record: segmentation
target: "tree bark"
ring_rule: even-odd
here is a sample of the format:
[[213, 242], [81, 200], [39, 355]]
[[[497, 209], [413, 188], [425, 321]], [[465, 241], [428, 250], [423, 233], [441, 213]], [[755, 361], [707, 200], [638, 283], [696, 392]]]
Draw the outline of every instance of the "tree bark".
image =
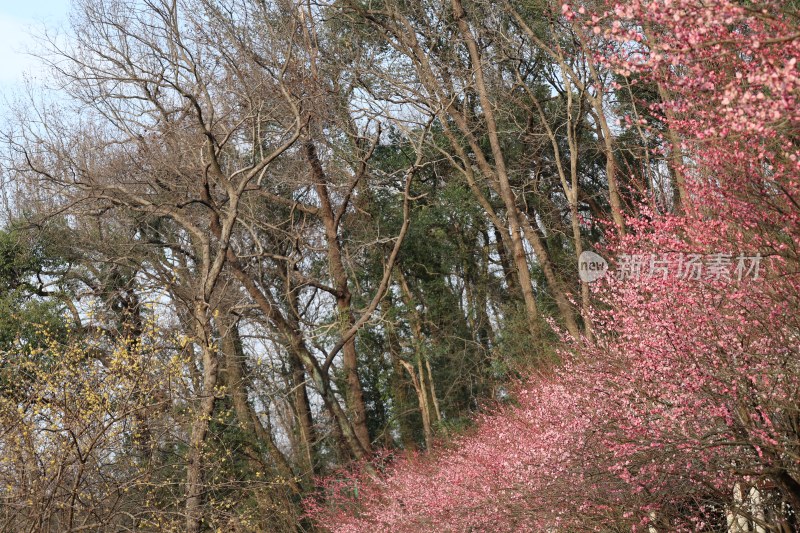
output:
[[298, 460], [302, 466], [302, 476], [305, 482], [310, 482], [316, 473], [315, 456], [314, 450], [316, 439], [316, 435], [306, 383], [306, 373], [302, 361], [296, 354], [292, 353], [289, 358], [290, 362], [292, 392], [291, 399], [297, 422], [297, 431], [299, 438], [299, 448], [297, 452]]
[[356, 435], [354, 428], [331, 388], [329, 378], [323, 371], [319, 363], [306, 346], [301, 333], [291, 326], [267, 292], [260, 290], [254, 281], [244, 270], [235, 254], [229, 248], [228, 252], [228, 263], [233, 274], [253, 299], [266, 318], [274, 325], [287, 342], [289, 350], [297, 355], [302, 362], [319, 392], [327, 409], [341, 432], [343, 440], [342, 444], [346, 451], [356, 459], [360, 459], [368, 455], [368, 451], [362, 446], [360, 440]]
[[[301, 490], [295, 481], [295, 476], [291, 466], [285, 456], [278, 448], [269, 430], [265, 428], [249, 400], [249, 388], [244, 366], [244, 354], [237, 323], [228, 317], [224, 317], [220, 322], [220, 332], [221, 336], [220, 347], [225, 363], [225, 383], [232, 400], [237, 419], [243, 431], [255, 441], [263, 445], [274, 462], [274, 466], [278, 473], [286, 480], [287, 484], [292, 491], [299, 494]], [[250, 455], [260, 457], [259, 450], [250, 448]]]
[[[311, 174], [321, 206], [318, 214], [324, 224], [327, 246], [329, 271], [334, 283], [340, 326], [340, 333], [343, 334], [356, 323], [351, 308], [351, 295], [348, 284], [348, 276], [343, 262], [341, 245], [338, 234], [337, 219], [330, 198], [326, 176], [313, 142], [309, 139], [304, 144], [305, 153], [311, 168]], [[345, 394], [346, 404], [352, 416], [354, 430], [364, 450], [369, 451], [371, 446], [367, 423], [367, 417], [362, 388], [358, 372], [358, 361], [354, 336], [347, 340], [342, 348], [343, 356], [343, 367], [347, 384]]]
[[410, 391], [407, 380], [403, 378], [404, 374], [404, 367], [402, 363], [402, 347], [394, 323], [387, 325], [386, 340], [392, 366], [392, 377], [391, 382], [394, 417], [397, 421], [402, 447], [409, 452], [417, 449], [412, 422], [409, 418], [409, 411], [413, 409], [409, 396]]
[[199, 396], [199, 402], [192, 426], [189, 442], [189, 449], [186, 484], [186, 532], [191, 533], [200, 533], [203, 514], [202, 510], [204, 486], [203, 482], [204, 460], [204, 447], [209, 427], [209, 423], [213, 413], [216, 401], [216, 390], [219, 366], [217, 354], [212, 350], [210, 334], [208, 330], [209, 321], [206, 312], [205, 303], [199, 299], [195, 304], [193, 312], [195, 324], [195, 344], [201, 351], [202, 355], [203, 373], [202, 387]]
[[[299, 461], [303, 466], [303, 479], [307, 482], [312, 482], [313, 477], [316, 473], [315, 455], [316, 435], [311, 406], [308, 394], [306, 374], [301, 357], [297, 353], [290, 351], [289, 356], [291, 393], [291, 400], [296, 419], [296, 428], [299, 439], [299, 445], [296, 451]], [[295, 331], [299, 331], [299, 317], [297, 313], [298, 303], [297, 293], [293, 288], [288, 268], [285, 272], [286, 285], [286, 296], [290, 303], [291, 308], [287, 316], [290, 328]]]
[[501, 197], [505, 205], [512, 247], [513, 260], [516, 267], [528, 318], [528, 328], [534, 338], [540, 338], [539, 315], [532, 286], [529, 268], [521, 233], [520, 215], [507, 172], [492, 103], [489, 97], [483, 74], [482, 60], [477, 44], [468, 24], [461, 0], [450, 0], [458, 27], [468, 49], [476, 87], [486, 123], [487, 131], [493, 157], [496, 177]]

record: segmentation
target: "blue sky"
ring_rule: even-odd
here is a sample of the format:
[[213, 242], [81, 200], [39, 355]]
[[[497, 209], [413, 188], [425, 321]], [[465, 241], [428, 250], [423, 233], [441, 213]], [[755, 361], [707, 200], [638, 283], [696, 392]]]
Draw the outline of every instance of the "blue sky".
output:
[[24, 72], [35, 71], [36, 61], [24, 52], [35, 45], [35, 41], [29, 36], [30, 31], [40, 29], [45, 25], [52, 27], [66, 25], [70, 6], [70, 0], [0, 0], [0, 90], [4, 91], [11, 90], [19, 86]]

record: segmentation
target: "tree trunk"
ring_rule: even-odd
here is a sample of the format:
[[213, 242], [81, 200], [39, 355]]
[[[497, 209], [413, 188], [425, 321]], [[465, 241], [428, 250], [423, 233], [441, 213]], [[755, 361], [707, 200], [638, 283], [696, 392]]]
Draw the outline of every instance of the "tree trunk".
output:
[[[438, 403], [435, 393], [435, 387], [432, 374], [425, 351], [422, 346], [422, 318], [417, 310], [409, 287], [402, 271], [398, 269], [397, 272], [405, 305], [410, 315], [413, 338], [413, 350], [417, 363], [417, 370], [410, 364], [403, 360], [399, 361], [405, 367], [409, 374], [418, 397], [419, 408], [422, 416], [426, 447], [430, 449], [433, 442], [432, 416], [435, 414], [437, 422], [441, 420]], [[433, 404], [433, 411], [430, 405]], [[426, 379], [426, 369], [428, 374]]]
[[408, 382], [404, 378], [404, 368], [402, 362], [402, 347], [393, 323], [387, 326], [386, 340], [392, 364], [392, 377], [391, 381], [392, 393], [392, 403], [395, 419], [397, 420], [401, 444], [406, 451], [413, 451], [417, 449], [412, 422], [409, 417], [409, 411], [413, 409], [409, 396]]
[[209, 331], [209, 322], [203, 301], [196, 301], [194, 310], [195, 330], [195, 342], [202, 352], [203, 376], [201, 389], [199, 395], [199, 401], [193, 422], [189, 443], [186, 489], [186, 532], [191, 533], [198, 533], [201, 529], [203, 514], [203, 494], [204, 448], [210, 421], [214, 410], [216, 399], [216, 389], [218, 374], [218, 360], [217, 355], [212, 349]]
[[517, 272], [528, 318], [528, 327], [531, 334], [536, 340], [540, 337], [539, 316], [532, 285], [527, 258], [521, 234], [520, 214], [516, 204], [516, 199], [511, 188], [500, 141], [492, 103], [489, 97], [483, 74], [482, 61], [475, 39], [471, 32], [461, 0], [450, 0], [459, 30], [467, 46], [475, 79], [475, 83], [485, 120], [495, 168], [494, 176], [497, 180], [501, 197], [505, 205], [512, 247], [513, 259]]
[[[341, 245], [338, 234], [337, 219], [328, 193], [326, 176], [312, 140], [307, 140], [304, 145], [307, 159], [311, 167], [311, 172], [317, 194], [320, 200], [321, 207], [318, 213], [324, 225], [327, 245], [329, 270], [337, 293], [336, 298], [341, 334], [343, 334], [356, 323], [351, 308], [351, 295], [349, 289], [347, 272], [343, 263]], [[363, 448], [368, 452], [371, 446], [367, 423], [367, 417], [362, 388], [358, 372], [358, 361], [354, 335], [343, 345], [343, 367], [347, 384], [345, 394], [346, 404], [352, 416], [355, 432]]]
[[319, 392], [327, 409], [341, 432], [343, 441], [341, 443], [345, 450], [356, 459], [361, 459], [370, 453], [361, 444], [349, 419], [330, 386], [329, 376], [323, 372], [319, 363], [306, 346], [301, 333], [290, 325], [268, 293], [259, 289], [257, 285], [243, 269], [237, 256], [229, 248], [228, 253], [228, 263], [234, 275], [253, 299], [267, 319], [272, 323], [288, 343], [288, 349], [295, 354], [302, 362]]
[[315, 458], [314, 450], [316, 439], [312, 414], [306, 383], [306, 373], [301, 360], [296, 354], [290, 354], [290, 361], [292, 392], [291, 399], [297, 421], [297, 427], [299, 439], [299, 448], [297, 452], [298, 460], [302, 466], [302, 476], [305, 482], [310, 482], [316, 473]]
[[[249, 388], [244, 366], [244, 355], [238, 329], [238, 325], [228, 317], [224, 317], [221, 322], [220, 329], [221, 340], [220, 347], [225, 363], [225, 383], [232, 400], [237, 419], [242, 430], [252, 438], [254, 442], [258, 442], [266, 448], [278, 473], [286, 480], [289, 487], [294, 493], [300, 493], [300, 488], [295, 481], [294, 473], [287, 459], [278, 448], [270, 432], [263, 424], [249, 401], [248, 394]], [[250, 456], [260, 457], [260, 450], [249, 448]]]

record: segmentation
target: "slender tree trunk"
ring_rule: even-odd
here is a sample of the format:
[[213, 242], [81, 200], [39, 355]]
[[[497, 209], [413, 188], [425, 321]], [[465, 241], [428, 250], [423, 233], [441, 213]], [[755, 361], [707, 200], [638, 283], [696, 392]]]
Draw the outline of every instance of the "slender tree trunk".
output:
[[601, 96], [595, 96], [590, 99], [595, 110], [595, 115], [598, 119], [599, 133], [601, 134], [606, 161], [606, 173], [612, 217], [617, 227], [618, 232], [622, 237], [626, 234], [622, 203], [617, 178], [617, 170], [616, 159], [614, 154], [613, 137], [607, 122]]
[[[349, 290], [348, 277], [342, 257], [341, 245], [338, 234], [337, 219], [329, 196], [326, 176], [312, 141], [308, 139], [304, 145], [307, 159], [311, 167], [311, 172], [317, 194], [320, 200], [321, 208], [318, 212], [325, 228], [328, 256], [329, 271], [334, 282], [337, 293], [336, 299], [342, 335], [356, 323], [351, 308], [351, 295]], [[358, 372], [358, 361], [354, 336], [343, 345], [343, 367], [347, 384], [345, 395], [346, 403], [352, 415], [354, 430], [364, 450], [369, 451], [371, 446], [367, 423], [366, 407], [363, 395], [363, 391]]]
[[604, 81], [591, 58], [591, 50], [584, 38], [581, 28], [577, 28], [574, 34], [577, 38], [588, 57], [585, 63], [588, 67], [589, 74], [594, 83], [595, 91], [589, 95], [586, 84], [578, 73], [567, 62], [561, 49], [557, 46], [553, 47], [542, 41], [526, 22], [519, 12], [511, 7], [510, 3], [506, 1], [505, 6], [531, 41], [544, 51], [559, 64], [563, 78], [570, 80], [581, 92], [588, 95], [588, 100], [595, 113], [598, 137], [602, 143], [602, 149], [606, 158], [606, 174], [612, 218], [617, 226], [617, 231], [621, 237], [626, 234], [621, 197], [617, 179], [617, 167], [614, 152], [614, 139], [607, 122], [603, 98]]
[[[576, 259], [576, 263], [580, 268], [580, 258], [583, 252], [583, 248], [578, 209], [579, 184], [578, 171], [578, 126], [582, 120], [583, 94], [579, 97], [578, 115], [577, 120], [573, 118], [572, 110], [573, 104], [572, 91], [569, 91], [567, 97], [567, 114], [568, 118], [567, 129], [567, 137], [570, 153], [570, 182], [568, 188], [559, 164], [559, 169], [569, 203], [571, 224]], [[584, 320], [584, 328], [586, 337], [591, 343], [592, 337], [592, 329], [589, 317], [589, 287], [586, 281], [580, 280], [581, 290], [581, 310]], [[551, 138], [553, 145], [557, 150], [557, 142], [551, 131]]]
[[[307, 388], [306, 372], [300, 355], [291, 350], [289, 354], [291, 392], [291, 400], [296, 420], [296, 428], [299, 439], [299, 446], [296, 452], [299, 461], [303, 465], [303, 478], [310, 483], [316, 474], [315, 457], [316, 433], [315, 435], [313, 416]], [[290, 304], [290, 310], [286, 317], [291, 331], [300, 331], [298, 311], [298, 293], [293, 288], [289, 268], [285, 271], [286, 289], [286, 296]]]
[[[418, 397], [419, 408], [422, 416], [426, 446], [429, 450], [433, 443], [432, 413], [436, 413], [436, 421], [440, 420], [438, 401], [435, 396], [435, 387], [425, 351], [422, 347], [422, 318], [417, 310], [409, 287], [402, 271], [398, 269], [397, 273], [405, 305], [410, 315], [413, 338], [413, 349], [417, 364], [417, 368], [405, 361], [401, 362], [409, 374]], [[429, 373], [426, 379], [426, 369]], [[435, 410], [430, 407], [432, 403]]]
[[296, 354], [290, 354], [290, 363], [292, 392], [291, 399], [297, 422], [297, 428], [299, 439], [299, 448], [297, 452], [299, 462], [303, 465], [303, 479], [310, 482], [316, 472], [314, 449], [316, 438], [310, 402], [308, 395], [306, 383], [306, 373], [301, 360]]
[[[434, 411], [435, 418], [436, 422], [441, 422], [441, 413], [438, 399], [437, 397], [435, 383], [431, 367], [429, 358], [426, 357], [424, 358], [425, 368], [427, 370], [428, 376], [429, 390]], [[420, 373], [422, 373], [422, 369], [420, 369]]]
[[[473, 126], [468, 123], [466, 116], [455, 107], [451, 96], [441, 90], [439, 80], [433, 72], [417, 39], [411, 24], [397, 13], [393, 13], [402, 28], [381, 27], [385, 30], [389, 30], [409, 48], [407, 56], [415, 62], [422, 82], [439, 101], [435, 104], [441, 107], [441, 122], [443, 130], [453, 148], [463, 162], [463, 170], [471, 190], [496, 227], [501, 230], [502, 240], [511, 253], [519, 288], [526, 311], [528, 330], [536, 340], [540, 338], [539, 316], [523, 240], [521, 235], [520, 214], [509, 182], [492, 107], [483, 78], [483, 71], [480, 63], [481, 59], [474, 38], [471, 33], [460, 1], [453, 0], [454, 11], [460, 30], [468, 48], [478, 91], [485, 118], [495, 166], [489, 164], [480, 145], [473, 135]], [[447, 117], [452, 118], [469, 145], [483, 174], [492, 181], [491, 186], [500, 195], [506, 209], [506, 223], [502, 223], [474, 180], [470, 159], [464, 150], [459, 139], [449, 130]]]
[[517, 296], [521, 296], [521, 292], [519, 292], [519, 283], [517, 279], [516, 273], [509, 261], [507, 251], [504, 245], [503, 236], [499, 229], [495, 227], [494, 231], [495, 241], [495, 245], [505, 281], [507, 286], [510, 290], [510, 292], [517, 292]]
[[471, 32], [461, 0], [450, 0], [459, 30], [467, 46], [474, 75], [476, 88], [484, 115], [495, 168], [494, 174], [497, 180], [501, 197], [505, 205], [512, 247], [513, 259], [517, 272], [528, 318], [528, 327], [531, 334], [536, 340], [540, 337], [539, 316], [532, 285], [527, 258], [521, 234], [520, 215], [506, 169], [505, 160], [500, 141], [492, 103], [489, 97], [483, 74], [482, 60], [474, 37]]
[[526, 218], [523, 228], [526, 238], [531, 245], [536, 255], [545, 278], [550, 289], [551, 294], [555, 300], [565, 326], [570, 334], [576, 339], [580, 339], [580, 332], [574, 314], [572, 306], [567, 297], [563, 282], [556, 274], [546, 248], [539, 235]]
[[232, 250], [228, 250], [228, 263], [233, 274], [256, 303], [261, 311], [287, 341], [289, 350], [301, 360], [322, 398], [325, 406], [341, 432], [343, 440], [341, 444], [348, 453], [357, 459], [364, 457], [369, 453], [361, 444], [350, 421], [331, 388], [329, 378], [322, 370], [319, 363], [306, 346], [301, 333], [290, 325], [279, 309], [277, 303], [273, 301], [268, 292], [262, 291], [244, 270]]
[[[418, 398], [419, 409], [422, 417], [425, 442], [426, 448], [430, 450], [433, 444], [433, 433], [427, 397], [424, 387], [424, 383], [420, 381], [413, 365], [401, 359], [401, 363], [408, 373], [410, 377]], [[420, 379], [424, 375], [420, 374]]]
[[[562, 155], [556, 135], [548, 123], [548, 119], [537, 96], [533, 91], [526, 90], [537, 110], [542, 126], [545, 130], [549, 139], [553, 150], [556, 167], [564, 194], [568, 201], [573, 242], [577, 265], [583, 252], [578, 209], [579, 186], [578, 171], [578, 150], [577, 125], [582, 118], [581, 107], [579, 106], [578, 119], [573, 118], [573, 96], [571, 87], [567, 84], [567, 126], [566, 131], [569, 154], [570, 169], [568, 181], [562, 162]], [[568, 329], [574, 338], [579, 339], [579, 330], [572, 316], [572, 309], [565, 296], [563, 288], [559, 288], [554, 291], [558, 307], [561, 311]], [[589, 304], [589, 288], [586, 282], [581, 281], [581, 310], [585, 323], [585, 331], [587, 338], [591, 339], [591, 327], [588, 320]], [[549, 284], [552, 279], [561, 285], [561, 280], [556, 277], [548, 257], [547, 263], [542, 266]], [[566, 71], [562, 70], [565, 80], [571, 80]], [[537, 235], [531, 231], [535, 239], [539, 240]], [[537, 245], [531, 242], [535, 249]]]
[[[677, 133], [671, 125], [675, 119], [674, 112], [667, 106], [664, 113], [667, 120], [666, 134], [670, 147], [670, 155], [668, 165], [672, 183], [673, 193], [674, 211], [680, 214], [688, 204], [689, 200], [686, 188], [685, 177], [682, 170], [683, 166], [683, 158], [680, 139]], [[657, 85], [659, 96], [662, 102], [670, 102], [671, 96], [663, 83], [658, 82]]]
[[[278, 448], [269, 430], [265, 428], [250, 402], [248, 397], [249, 386], [244, 370], [244, 354], [237, 324], [226, 316], [221, 322], [220, 332], [221, 336], [220, 347], [225, 363], [225, 383], [232, 400], [237, 419], [242, 430], [252, 438], [254, 442], [258, 442], [266, 448], [277, 472], [285, 479], [290, 489], [296, 493], [300, 493], [300, 488], [295, 481], [294, 473], [287, 459]], [[251, 449], [249, 454], [259, 458], [260, 454], [258, 449]]]
[[218, 372], [218, 360], [217, 355], [212, 349], [209, 331], [209, 322], [203, 300], [195, 301], [194, 313], [196, 345], [200, 348], [202, 355], [203, 373], [202, 386], [199, 395], [199, 401], [193, 422], [189, 442], [186, 490], [186, 532], [191, 533], [198, 533], [201, 529], [203, 514], [203, 494], [204, 448], [210, 421], [215, 407]]
[[481, 231], [481, 236], [483, 240], [480, 268], [480, 272], [476, 274], [476, 283], [477, 287], [475, 308], [476, 314], [476, 320], [478, 324], [478, 338], [484, 348], [488, 350], [495, 344], [495, 332], [488, 312], [489, 306], [489, 280], [491, 276], [489, 269], [490, 267], [490, 254], [491, 246], [489, 239], [488, 233], [485, 229]]
[[[387, 324], [386, 341], [392, 365], [392, 377], [391, 381], [393, 414], [397, 421], [402, 447], [409, 452], [417, 449], [417, 444], [414, 438], [414, 429], [409, 414], [413, 407], [409, 398], [410, 392], [407, 381], [404, 377], [404, 367], [402, 363], [402, 346], [394, 323]], [[390, 294], [387, 298], [391, 298]]]

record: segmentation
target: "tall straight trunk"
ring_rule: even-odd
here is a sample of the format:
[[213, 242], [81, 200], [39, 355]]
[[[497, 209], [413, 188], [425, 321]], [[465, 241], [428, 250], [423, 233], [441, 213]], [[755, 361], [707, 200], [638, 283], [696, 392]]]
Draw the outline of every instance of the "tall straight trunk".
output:
[[501, 232], [498, 228], [494, 228], [495, 244], [500, 264], [503, 272], [503, 276], [507, 286], [512, 293], [517, 293], [518, 296], [522, 296], [519, 290], [519, 285], [515, 271], [511, 265], [509, 260], [507, 251], [503, 240], [503, 236]]
[[[606, 160], [606, 174], [612, 218], [616, 224], [618, 234], [623, 237], [626, 233], [621, 196], [617, 179], [617, 164], [614, 153], [614, 138], [608, 125], [603, 98], [604, 78], [598, 71], [594, 62], [589, 58], [585, 63], [588, 67], [590, 77], [594, 84], [595, 91], [590, 92], [579, 74], [568, 63], [561, 48], [557, 46], [553, 47], [541, 40], [516, 9], [511, 6], [509, 2], [505, 2], [505, 8], [512, 15], [523, 31], [537, 47], [545, 52], [558, 63], [563, 77], [569, 79], [587, 98], [593, 110], [597, 125], [598, 138], [602, 144], [601, 149], [604, 153]], [[582, 29], [578, 28], [574, 34], [580, 43], [587, 56], [591, 56], [591, 50], [583, 35]]]
[[186, 483], [186, 532], [191, 533], [198, 533], [201, 529], [204, 486], [203, 482], [204, 462], [204, 448], [209, 427], [209, 422], [213, 413], [216, 401], [216, 390], [219, 368], [217, 355], [214, 351], [211, 344], [209, 321], [203, 300], [197, 300], [193, 312], [195, 324], [195, 341], [202, 353], [202, 382], [197, 409], [194, 416], [189, 442], [188, 461]]
[[613, 137], [610, 129], [608, 125], [603, 107], [603, 101], [601, 96], [596, 96], [589, 98], [595, 110], [595, 115], [598, 120], [599, 131], [603, 145], [603, 149], [606, 160], [606, 176], [608, 187], [612, 218], [616, 224], [618, 233], [622, 236], [626, 234], [622, 203], [617, 178], [617, 168], [616, 159], [614, 154]]
[[402, 363], [402, 345], [394, 324], [390, 322], [387, 326], [386, 338], [387, 348], [391, 359], [392, 369], [392, 376], [391, 380], [393, 415], [397, 422], [402, 448], [408, 451], [413, 451], [417, 449], [412, 422], [409, 415], [413, 407], [411, 403], [408, 382], [404, 377], [404, 367]]
[[[523, 241], [521, 234], [520, 216], [508, 178], [493, 111], [488, 98], [478, 51], [474, 38], [471, 34], [460, 2], [454, 0], [453, 7], [460, 29], [468, 46], [479, 95], [484, 111], [495, 167], [489, 164], [478, 141], [473, 134], [474, 127], [455, 106], [451, 95], [442, 91], [439, 78], [434, 74], [410, 22], [394, 13], [401, 27], [381, 26], [381, 29], [390, 31], [409, 48], [407, 54], [417, 67], [422, 82], [439, 101], [435, 103], [440, 109], [441, 126], [452, 147], [463, 163], [462, 170], [474, 195], [500, 233], [501, 239], [511, 254], [519, 289], [526, 311], [528, 330], [535, 339], [540, 338], [539, 315]], [[506, 210], [506, 223], [502, 222], [475, 182], [470, 158], [463, 148], [461, 142], [448, 126], [448, 117], [454, 121], [460, 132], [468, 142], [482, 173], [491, 180], [491, 187], [500, 195]], [[452, 157], [442, 151], [442, 155], [453, 161]]]
[[[570, 161], [572, 184], [572, 193], [569, 197], [571, 224], [576, 260], [580, 269], [580, 259], [583, 252], [583, 246], [579, 220], [578, 205], [577, 151], [577, 146], [571, 146]], [[580, 280], [581, 291], [580, 306], [584, 324], [584, 330], [586, 338], [589, 342], [592, 342], [593, 334], [590, 316], [590, 295], [588, 281]]]
[[422, 417], [424, 434], [427, 448], [430, 449], [433, 443], [433, 428], [432, 423], [434, 415], [437, 422], [441, 420], [438, 402], [436, 398], [435, 387], [427, 356], [422, 346], [422, 318], [417, 310], [407, 281], [401, 270], [397, 269], [397, 275], [406, 308], [410, 314], [410, 318], [413, 338], [412, 345], [417, 364], [416, 371], [413, 365], [401, 360], [401, 362], [409, 374], [418, 397], [419, 406]]
[[[671, 108], [665, 107], [666, 127], [666, 133], [667, 139], [670, 145], [670, 154], [668, 165], [672, 182], [674, 211], [679, 214], [683, 212], [689, 201], [683, 170], [683, 158], [680, 139], [678, 134], [672, 126], [675, 119], [675, 115]], [[657, 85], [659, 96], [662, 102], [669, 102], [671, 99], [669, 92], [662, 82], [658, 82]]]
[[[311, 483], [316, 473], [316, 462], [315, 449], [317, 438], [314, 428], [314, 420], [308, 395], [308, 387], [306, 383], [306, 372], [301, 355], [289, 349], [289, 373], [290, 401], [293, 409], [294, 427], [294, 436], [293, 441], [296, 462], [300, 465], [304, 482]], [[289, 310], [285, 317], [292, 331], [300, 331], [300, 316], [296, 313], [300, 306], [298, 294], [292, 282], [291, 270], [285, 265], [282, 271], [285, 284], [284, 292], [289, 303]], [[340, 431], [336, 436], [342, 436]]]
[[[309, 138], [304, 145], [305, 153], [311, 168], [312, 177], [321, 206], [318, 212], [325, 228], [329, 271], [336, 291], [336, 300], [342, 334], [354, 326], [355, 320], [351, 308], [351, 294], [349, 290], [348, 275], [342, 257], [342, 250], [338, 234], [337, 219], [329, 196], [327, 179], [313, 142]], [[342, 346], [343, 358], [343, 368], [347, 385], [345, 393], [346, 404], [352, 416], [355, 432], [364, 450], [369, 451], [371, 446], [367, 423], [366, 407], [358, 371], [358, 361], [354, 335]]]
[[[566, 90], [567, 102], [567, 125], [566, 132], [570, 165], [569, 180], [563, 167], [561, 150], [556, 135], [548, 123], [548, 119], [540, 102], [535, 93], [526, 87], [526, 91], [538, 113], [541, 123], [549, 138], [554, 155], [554, 160], [563, 191], [569, 205], [573, 244], [577, 264], [583, 251], [578, 208], [578, 199], [580, 190], [578, 176], [578, 151], [577, 124], [581, 121], [582, 108], [580, 104], [577, 119], [573, 118], [573, 109], [574, 105], [571, 87], [567, 84]], [[571, 322], [566, 320], [566, 326], [574, 338], [578, 339], [580, 333], [572, 315], [572, 308], [566, 300], [563, 288], [556, 289], [556, 300], [563, 317], [566, 311], [568, 317], [572, 318]], [[589, 288], [587, 282], [581, 281], [581, 312], [584, 318], [586, 336], [590, 340], [592, 335], [589, 320]], [[548, 282], [556, 278], [548, 260], [543, 267]], [[571, 80], [567, 73], [562, 70], [565, 80]], [[538, 236], [532, 231], [534, 239], [538, 240]], [[562, 283], [559, 278], [556, 283]], [[541, 244], [536, 245], [532, 242], [535, 248]]]
[[[573, 118], [573, 95], [571, 89], [567, 93], [567, 138], [569, 149], [570, 171], [570, 178], [569, 187], [567, 187], [566, 180], [559, 162], [559, 170], [570, 208], [570, 216], [576, 262], [580, 268], [580, 258], [583, 252], [583, 247], [579, 221], [578, 204], [579, 181], [578, 174], [578, 126], [582, 120], [583, 100], [583, 93], [579, 95], [577, 119]], [[589, 287], [586, 281], [581, 280], [581, 310], [584, 320], [585, 335], [591, 343], [592, 337], [592, 330], [589, 315]], [[557, 149], [557, 143], [554, 135], [550, 135], [554, 148]]]
[[488, 232], [484, 230], [480, 232], [484, 243], [482, 249], [482, 259], [480, 265], [481, 270], [476, 279], [478, 289], [476, 293], [476, 319], [478, 323], [478, 337], [485, 348], [488, 349], [495, 344], [495, 332], [488, 312], [489, 306], [489, 296], [490, 262], [491, 245], [489, 239]]
[[[477, 183], [475, 175], [471, 165], [469, 156], [461, 145], [460, 141], [447, 124], [447, 120], [443, 120], [442, 129], [459, 159], [463, 162], [463, 167], [459, 166], [454, 158], [445, 152], [442, 154], [449, 159], [454, 166], [461, 169], [469, 187], [474, 196], [487, 215], [492, 225], [496, 248], [506, 283], [510, 292], [519, 298], [523, 298], [523, 289], [518, 275], [508, 259], [508, 251], [511, 247], [508, 224], [503, 222]], [[467, 127], [460, 114], [450, 113], [463, 130]], [[481, 168], [486, 172], [491, 173], [485, 158], [479, 157]], [[477, 142], [469, 141], [472, 149], [478, 148]], [[461, 131], [466, 135], [467, 131]], [[486, 242], [489, 247], [487, 237]]]
[[565, 326], [574, 339], [580, 338], [580, 332], [574, 314], [572, 306], [567, 297], [563, 282], [556, 273], [554, 269], [548, 252], [541, 238], [535, 229], [531, 225], [529, 220], [525, 219], [523, 226], [524, 233], [539, 260], [540, 266], [550, 289], [550, 292], [556, 303]]
[[399, 361], [407, 371], [410, 377], [418, 398], [419, 409], [422, 417], [425, 442], [426, 448], [430, 450], [433, 445], [433, 433], [431, 421], [430, 410], [428, 403], [427, 396], [424, 387], [424, 383], [420, 380], [424, 378], [420, 367], [420, 375], [418, 376], [413, 365], [403, 360]]
[[512, 248], [513, 259], [517, 272], [528, 318], [528, 328], [533, 338], [539, 338], [540, 334], [538, 318], [538, 311], [532, 285], [527, 258], [521, 234], [520, 215], [507, 171], [493, 108], [484, 79], [482, 60], [477, 44], [468, 24], [461, 0], [450, 0], [460, 33], [467, 46], [474, 75], [476, 88], [483, 112], [495, 167], [495, 175], [502, 200], [505, 206]]
[[[303, 466], [303, 479], [311, 483], [315, 474], [315, 451], [316, 437], [312, 411], [307, 388], [307, 376], [300, 354], [290, 350], [289, 356], [291, 393], [291, 400], [296, 420], [296, 433], [299, 438], [296, 453], [298, 460]], [[288, 326], [294, 331], [299, 331], [299, 317], [296, 312], [299, 307], [298, 292], [294, 290], [291, 281], [291, 276], [288, 269], [284, 271], [286, 282], [286, 296], [290, 304], [290, 311], [287, 315]]]
[[302, 477], [306, 482], [310, 482], [316, 473], [315, 456], [314, 450], [316, 438], [312, 413], [306, 382], [306, 373], [301, 359], [295, 354], [290, 354], [290, 361], [292, 391], [291, 400], [297, 422], [297, 431], [299, 439], [299, 449], [296, 450], [299, 463], [302, 465]]
[[[440, 423], [442, 419], [441, 412], [437, 395], [435, 383], [429, 357], [424, 357], [425, 370], [427, 370], [428, 389], [433, 407], [433, 414], [437, 423]], [[420, 367], [420, 373], [423, 374], [423, 369]]]

